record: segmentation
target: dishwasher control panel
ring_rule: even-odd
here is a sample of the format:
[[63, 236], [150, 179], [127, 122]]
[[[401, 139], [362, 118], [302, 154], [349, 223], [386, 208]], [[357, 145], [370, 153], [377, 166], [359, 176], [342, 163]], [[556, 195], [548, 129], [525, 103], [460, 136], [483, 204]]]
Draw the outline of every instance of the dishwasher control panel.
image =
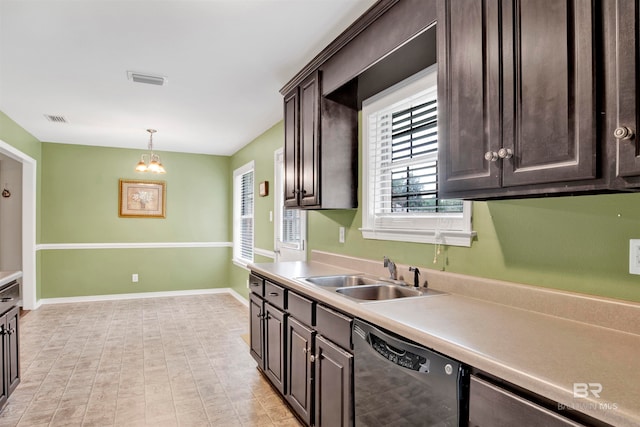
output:
[[379, 354], [391, 362], [395, 364], [411, 370], [427, 373], [429, 372], [430, 361], [426, 358], [408, 351], [395, 348], [382, 339], [373, 334], [369, 334], [372, 348]]

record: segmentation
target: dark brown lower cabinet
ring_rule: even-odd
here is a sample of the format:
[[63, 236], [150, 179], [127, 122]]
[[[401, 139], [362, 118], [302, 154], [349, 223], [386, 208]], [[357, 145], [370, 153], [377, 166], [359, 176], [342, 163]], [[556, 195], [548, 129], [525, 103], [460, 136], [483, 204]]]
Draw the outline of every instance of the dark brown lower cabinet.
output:
[[312, 425], [312, 408], [314, 343], [315, 332], [294, 318], [290, 316], [287, 323], [287, 369], [286, 373], [287, 383], [287, 393], [285, 397], [301, 419], [308, 425]]
[[251, 292], [250, 297], [249, 311], [250, 313], [250, 353], [257, 363], [260, 369], [264, 369], [264, 324], [263, 320], [265, 316], [264, 313], [264, 300]]
[[535, 427], [539, 426], [552, 427], [584, 426], [577, 423], [497, 386], [472, 375], [470, 383], [469, 427], [481, 427], [488, 426], [499, 427], [504, 426]]
[[286, 338], [286, 319], [288, 314], [272, 306], [271, 304], [265, 303], [264, 315], [266, 316], [264, 322], [264, 333], [265, 337], [264, 346], [264, 372], [278, 390], [285, 395], [285, 372], [284, 361], [285, 363], [284, 353]]
[[0, 403], [0, 409], [4, 406], [9, 396], [20, 382], [19, 355], [19, 307], [15, 306], [0, 317], [0, 341], [2, 348], [0, 354], [2, 361], [0, 366], [2, 382], [1, 386]]
[[347, 427], [353, 425], [353, 355], [342, 349], [333, 343], [318, 335], [316, 339], [315, 372], [315, 425], [330, 427]]

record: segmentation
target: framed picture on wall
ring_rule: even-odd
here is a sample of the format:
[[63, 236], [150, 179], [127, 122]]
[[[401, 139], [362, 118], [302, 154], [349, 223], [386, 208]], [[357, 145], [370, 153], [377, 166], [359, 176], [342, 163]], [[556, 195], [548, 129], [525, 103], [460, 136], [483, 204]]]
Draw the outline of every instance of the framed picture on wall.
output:
[[166, 181], [125, 180], [120, 178], [119, 183], [119, 217], [154, 218], [166, 218]]

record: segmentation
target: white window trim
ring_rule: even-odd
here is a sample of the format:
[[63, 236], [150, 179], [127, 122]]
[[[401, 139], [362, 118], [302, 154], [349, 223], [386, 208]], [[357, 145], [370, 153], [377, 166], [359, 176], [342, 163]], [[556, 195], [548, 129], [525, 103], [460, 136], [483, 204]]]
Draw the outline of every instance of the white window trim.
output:
[[[232, 259], [233, 263], [240, 267], [247, 269], [248, 264], [253, 262], [253, 260], [247, 260], [239, 256], [240, 246], [240, 220], [238, 212], [240, 208], [241, 200], [240, 188], [238, 184], [238, 178], [245, 174], [245, 173], [253, 171], [254, 175], [254, 184], [255, 182], [255, 174], [254, 161], [251, 161], [246, 164], [234, 170], [233, 177], [233, 257]], [[253, 219], [254, 223], [252, 241], [255, 237], [255, 191], [254, 194], [254, 208]]]
[[371, 169], [369, 158], [370, 153], [368, 115], [414, 96], [436, 84], [437, 76], [435, 72], [437, 65], [433, 65], [396, 85], [364, 101], [362, 111], [362, 147], [363, 151], [362, 162], [363, 201], [362, 208], [362, 238], [369, 239], [438, 244], [470, 247], [476, 232], [471, 230], [472, 204], [468, 201], [463, 202], [463, 214], [455, 214], [397, 215], [385, 218], [386, 226], [375, 225], [375, 218], [373, 204], [373, 198], [369, 193], [374, 190], [370, 175]]

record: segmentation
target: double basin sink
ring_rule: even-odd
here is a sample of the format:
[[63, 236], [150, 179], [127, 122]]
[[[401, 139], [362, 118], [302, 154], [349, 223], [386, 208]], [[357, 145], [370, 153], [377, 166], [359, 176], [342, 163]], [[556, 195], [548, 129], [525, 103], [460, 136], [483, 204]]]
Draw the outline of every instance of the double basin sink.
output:
[[440, 294], [440, 292], [424, 288], [413, 288], [398, 281], [394, 281], [383, 279], [377, 279], [361, 275], [335, 275], [331, 276], [306, 277], [304, 280], [314, 285], [325, 288], [334, 288], [337, 293], [350, 298], [361, 301], [373, 301], [422, 296]]

